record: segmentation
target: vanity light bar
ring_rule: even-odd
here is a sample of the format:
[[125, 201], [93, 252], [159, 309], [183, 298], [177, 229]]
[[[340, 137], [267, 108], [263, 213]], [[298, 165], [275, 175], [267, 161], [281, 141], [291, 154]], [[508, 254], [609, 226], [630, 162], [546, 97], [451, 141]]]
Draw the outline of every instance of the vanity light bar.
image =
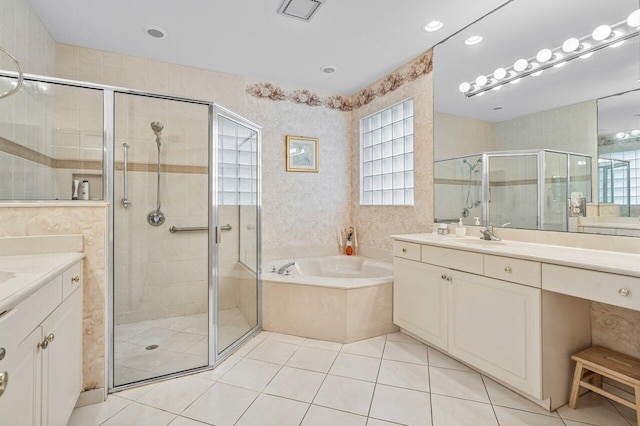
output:
[[592, 34], [586, 35], [579, 39], [571, 38], [564, 42], [562, 46], [551, 49], [543, 49], [535, 56], [528, 59], [518, 59], [511, 67], [499, 68], [493, 73], [478, 76], [475, 80], [461, 83], [458, 89], [468, 97], [479, 96], [490, 90], [498, 90], [508, 83], [517, 84], [521, 78], [532, 76], [539, 76], [543, 71], [552, 67], [560, 67], [577, 58], [587, 58], [597, 51], [611, 46], [618, 47], [627, 40], [640, 35], [640, 28], [632, 18], [639, 14], [640, 9], [630, 14], [628, 18], [611, 26], [603, 25], [596, 28]]

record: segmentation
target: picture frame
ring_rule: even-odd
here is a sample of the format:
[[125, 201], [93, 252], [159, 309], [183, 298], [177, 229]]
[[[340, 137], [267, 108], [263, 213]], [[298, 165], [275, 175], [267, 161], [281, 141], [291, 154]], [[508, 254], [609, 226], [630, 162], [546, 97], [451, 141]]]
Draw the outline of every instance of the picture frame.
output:
[[286, 171], [291, 172], [318, 172], [318, 140], [319, 139], [299, 136], [286, 136]]

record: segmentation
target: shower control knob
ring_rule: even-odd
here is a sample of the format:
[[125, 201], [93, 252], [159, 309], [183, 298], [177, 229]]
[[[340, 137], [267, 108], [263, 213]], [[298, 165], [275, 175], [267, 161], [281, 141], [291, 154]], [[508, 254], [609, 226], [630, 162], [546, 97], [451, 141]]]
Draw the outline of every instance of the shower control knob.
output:
[[77, 283], [80, 281], [80, 277], [79, 276], [75, 276], [72, 278], [72, 282]]
[[622, 288], [619, 290], [619, 294], [624, 297], [625, 297], [629, 296], [630, 292], [628, 289]]

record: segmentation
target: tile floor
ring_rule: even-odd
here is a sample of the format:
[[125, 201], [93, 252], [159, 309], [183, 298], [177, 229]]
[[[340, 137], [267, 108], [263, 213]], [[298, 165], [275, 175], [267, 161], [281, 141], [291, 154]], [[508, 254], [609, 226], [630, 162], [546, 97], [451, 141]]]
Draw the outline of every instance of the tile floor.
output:
[[249, 425], [306, 426], [361, 425], [378, 426], [391, 425], [476, 426], [489, 425], [512, 426], [582, 426], [586, 425], [619, 426], [636, 425], [635, 412], [592, 393], [581, 396], [579, 408], [574, 411], [565, 406], [553, 413], [548, 412], [497, 383], [430, 347], [423, 345], [400, 332], [347, 345], [320, 341], [262, 331], [214, 370], [111, 394], [106, 402], [76, 409], [69, 422], [70, 426], [114, 425], [159, 426]]
[[[162, 375], [208, 365], [208, 334], [207, 313], [167, 318], [117, 325], [114, 332], [115, 345], [114, 368], [114, 381], [117, 385], [130, 383]], [[234, 308], [220, 311], [219, 343], [221, 348], [225, 348], [253, 328], [247, 322], [239, 310]], [[149, 350], [145, 349], [150, 345], [158, 345], [157, 349]]]

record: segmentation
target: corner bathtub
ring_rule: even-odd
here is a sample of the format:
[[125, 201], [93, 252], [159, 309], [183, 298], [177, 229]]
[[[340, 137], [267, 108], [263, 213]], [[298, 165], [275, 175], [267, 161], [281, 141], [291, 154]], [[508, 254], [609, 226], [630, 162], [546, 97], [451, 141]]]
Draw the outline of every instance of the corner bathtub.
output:
[[[287, 259], [268, 262], [263, 270], [263, 326], [264, 330], [316, 339], [344, 343], [348, 343], [393, 332], [399, 329], [392, 323], [392, 302], [393, 268], [392, 264], [356, 256], [324, 256], [311, 258]], [[292, 275], [281, 275], [270, 271], [292, 261], [296, 262], [290, 269]]]

